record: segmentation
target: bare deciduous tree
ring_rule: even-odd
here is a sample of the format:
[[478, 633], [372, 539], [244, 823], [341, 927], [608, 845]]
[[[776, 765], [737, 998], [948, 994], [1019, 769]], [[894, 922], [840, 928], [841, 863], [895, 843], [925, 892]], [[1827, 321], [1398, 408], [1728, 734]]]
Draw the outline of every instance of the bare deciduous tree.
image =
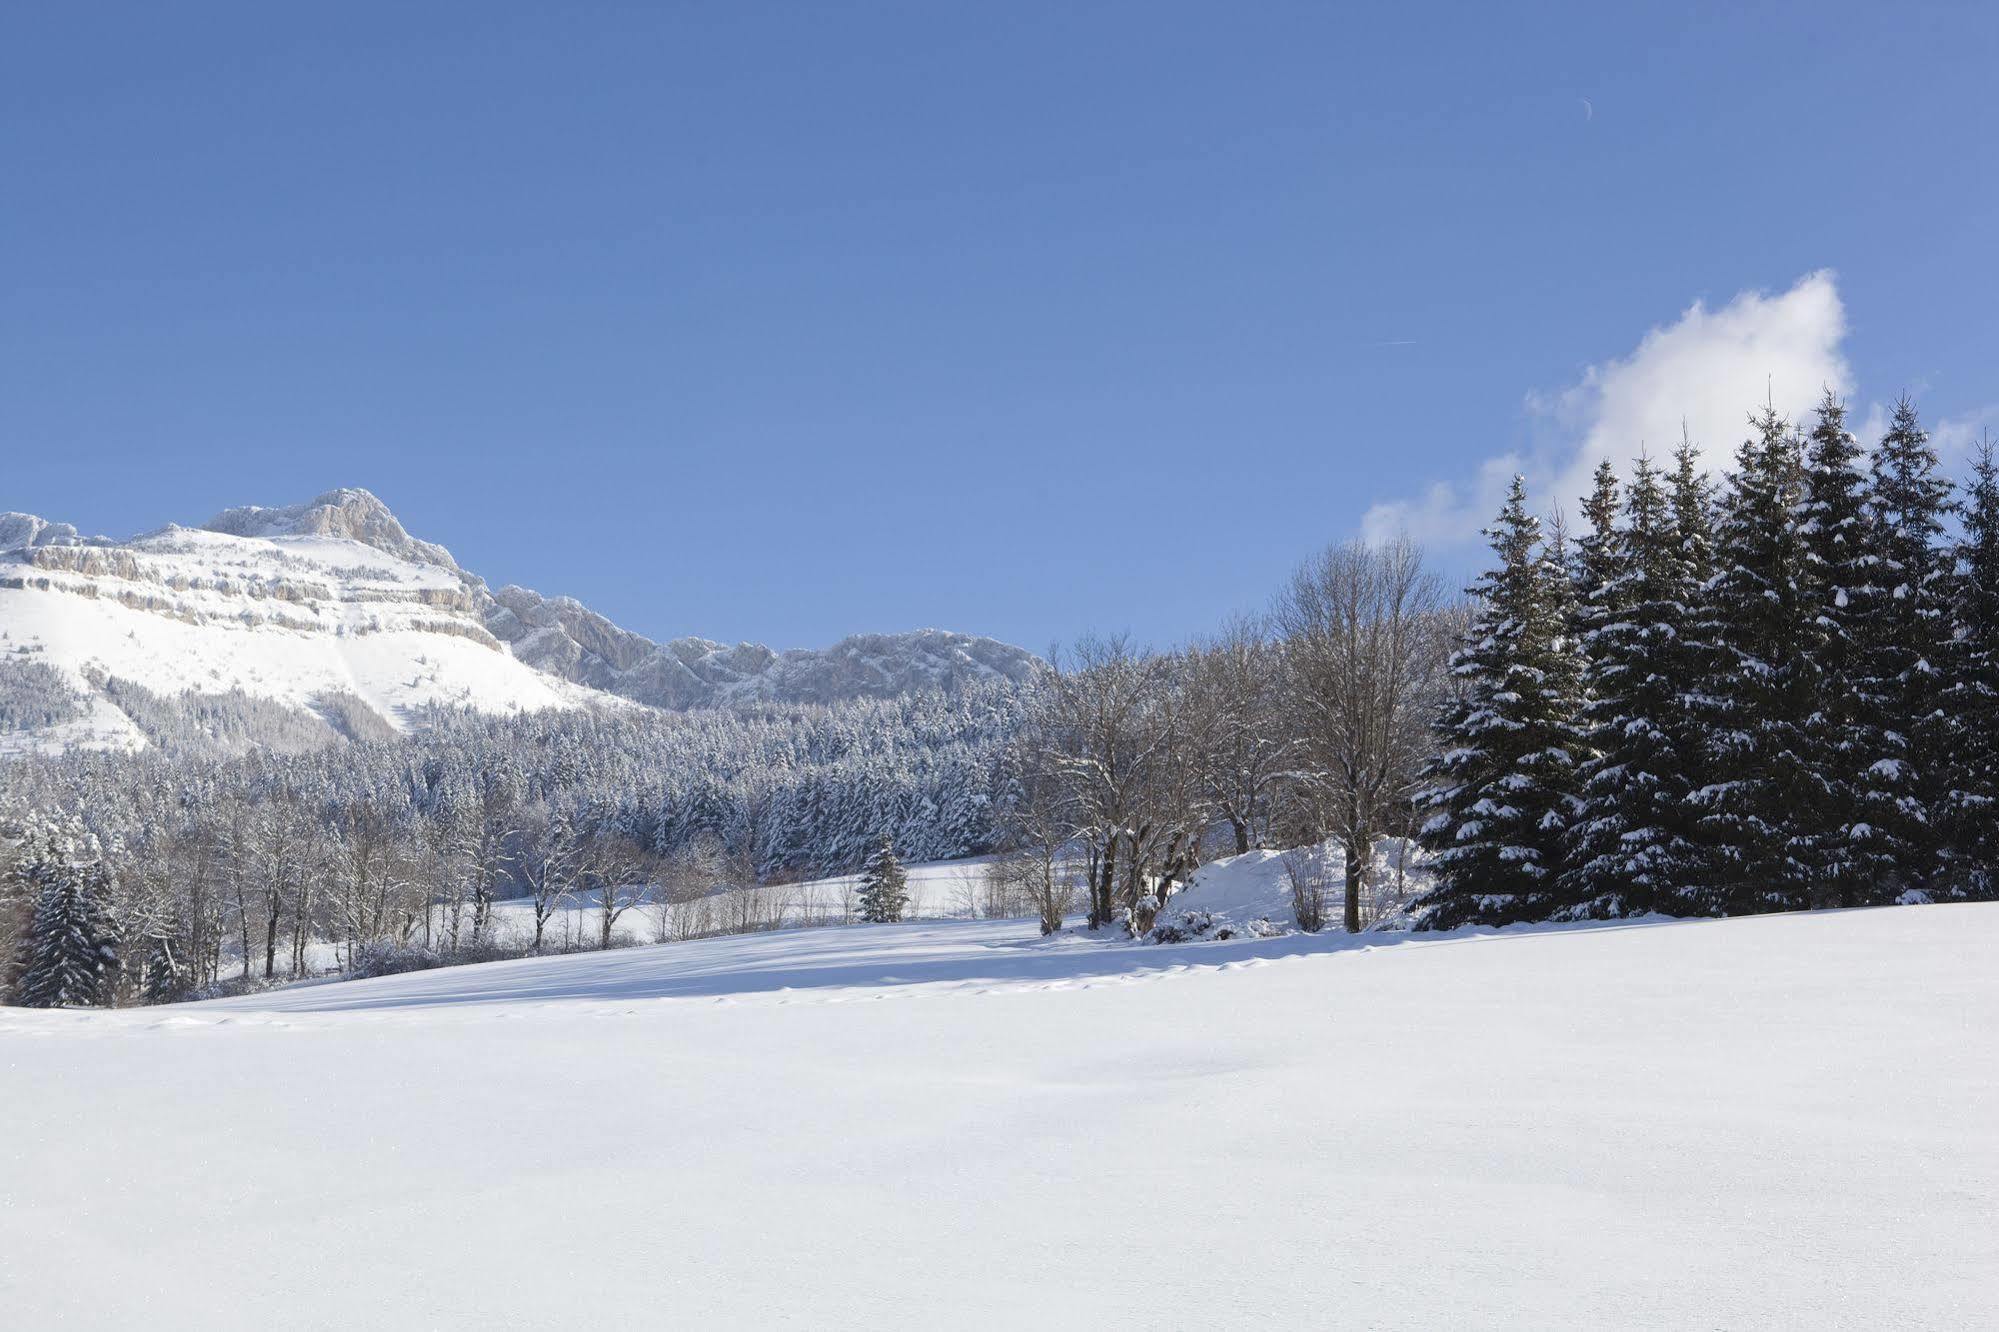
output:
[[1269, 795], [1285, 775], [1296, 745], [1285, 727], [1284, 656], [1281, 644], [1273, 639], [1266, 620], [1236, 616], [1216, 636], [1191, 648], [1186, 655], [1184, 688], [1188, 738], [1200, 778], [1216, 812], [1231, 826], [1236, 854], [1245, 854], [1256, 844], [1267, 819]]
[[1337, 837], [1345, 854], [1344, 922], [1349, 932], [1361, 929], [1361, 889], [1376, 839], [1388, 832], [1411, 802], [1431, 740], [1430, 725], [1444, 682], [1450, 646], [1442, 585], [1425, 568], [1420, 550], [1404, 538], [1381, 545], [1353, 542], [1332, 546], [1302, 565], [1278, 599], [1274, 617], [1286, 640], [1289, 693], [1302, 750], [1296, 778], [1319, 834]]

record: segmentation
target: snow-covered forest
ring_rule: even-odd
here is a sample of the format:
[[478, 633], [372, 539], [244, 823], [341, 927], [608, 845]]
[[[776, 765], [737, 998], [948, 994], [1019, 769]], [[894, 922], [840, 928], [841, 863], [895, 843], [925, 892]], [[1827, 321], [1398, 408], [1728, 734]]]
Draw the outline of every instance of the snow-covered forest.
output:
[[[145, 750], [17, 755], [5, 769], [7, 959], [17, 1000], [45, 1004], [153, 1001], [311, 973], [313, 946], [329, 941], [349, 968], [399, 948], [443, 961], [493, 957], [493, 904], [528, 898], [539, 952], [550, 917], [579, 900], [599, 908], [601, 947], [633, 906], [873, 867], [870, 883], [892, 882], [898, 863], [994, 853], [1002, 900], [1053, 933], [1078, 909], [1089, 929], [1150, 937], [1172, 894], [1215, 854], [1325, 845], [1333, 855], [1297, 862], [1291, 925], [1359, 931], [1390, 915], [1415, 928], [1657, 914], [1697, 916], [1992, 897], [1999, 765], [1999, 476], [1988, 448], [1956, 489], [1906, 401], [1877, 447], [1864, 451], [1829, 394], [1805, 433], [1766, 410], [1725, 477], [1704, 476], [1690, 447], [1621, 478], [1605, 463], [1575, 525], [1538, 519], [1519, 480], [1489, 533], [1496, 561], [1460, 602], [1407, 542], [1335, 545], [1304, 563], [1265, 609], [1179, 650], [1155, 651], [1116, 637], [1083, 640], [1026, 683], [997, 677], [892, 698], [663, 711], [632, 705], [495, 715], [433, 705], [398, 733], [367, 708], [324, 696], [309, 715], [239, 693], [158, 695], [126, 680], [97, 683], [148, 739]], [[62, 719], [62, 680], [18, 654], [7, 663], [9, 728]], [[1373, 879], [1384, 839], [1423, 846], [1429, 890], [1411, 902]], [[722, 929], [769, 929], [783, 912], [745, 914]], [[869, 920], [900, 916], [870, 897]]]

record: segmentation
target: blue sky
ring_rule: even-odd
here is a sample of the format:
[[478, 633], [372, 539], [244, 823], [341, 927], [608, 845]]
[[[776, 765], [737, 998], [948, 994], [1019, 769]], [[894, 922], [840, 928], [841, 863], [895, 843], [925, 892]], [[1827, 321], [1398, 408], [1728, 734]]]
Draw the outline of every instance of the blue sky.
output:
[[1300, 556], [1370, 525], [1410, 524], [1456, 575], [1477, 555], [1452, 535], [1481, 516], [1487, 475], [1519, 464], [1557, 490], [1591, 452], [1671, 443], [1681, 415], [1726, 436], [1770, 375], [1786, 404], [1836, 380], [1863, 411], [1905, 389], [1958, 440], [1999, 403], [1997, 6], [1251, 5], [202, 5], [11, 5], [0, 20], [0, 504], [118, 535], [248, 502], [291, 503], [336, 485], [364, 485], [486, 577], [577, 596], [638, 631], [819, 646], [847, 632], [945, 625], [1043, 647], [1094, 626], [1170, 642], [1262, 602]]

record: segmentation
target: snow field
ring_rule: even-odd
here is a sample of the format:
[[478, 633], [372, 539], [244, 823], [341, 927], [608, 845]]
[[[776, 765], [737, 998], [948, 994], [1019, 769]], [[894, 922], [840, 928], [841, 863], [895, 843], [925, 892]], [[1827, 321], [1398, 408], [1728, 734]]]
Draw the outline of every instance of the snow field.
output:
[[0, 1302], [22, 1326], [814, 1327], [1971, 1327], [1999, 1320], [1999, 1046], [1999, 908], [1984, 905], [1450, 935], [1295, 936], [1166, 947], [1037, 939], [1031, 922], [953, 922], [781, 932], [314, 986], [219, 1003], [108, 1013], [0, 1013]]

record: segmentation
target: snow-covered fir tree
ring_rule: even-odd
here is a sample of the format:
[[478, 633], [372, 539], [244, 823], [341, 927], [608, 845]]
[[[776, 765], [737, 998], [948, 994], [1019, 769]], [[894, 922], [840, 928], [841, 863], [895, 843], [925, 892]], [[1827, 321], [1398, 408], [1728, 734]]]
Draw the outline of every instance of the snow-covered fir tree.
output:
[[164, 935], [149, 936], [143, 967], [141, 994], [146, 1004], [173, 1003], [187, 997], [187, 969], [172, 938]]
[[1949, 726], [1947, 758], [1948, 789], [1938, 817], [1944, 856], [1934, 895], [1954, 899], [1990, 899], [1999, 895], [1999, 467], [1989, 440], [1979, 447], [1961, 505], [1962, 527], [1950, 560], [1951, 639], [1947, 642], [1941, 705]]
[[1752, 420], [1756, 433], [1741, 446], [1716, 528], [1715, 573], [1704, 588], [1704, 611], [1697, 630], [1708, 677], [1700, 720], [1706, 731], [1706, 783], [1692, 798], [1700, 812], [1703, 858], [1694, 905], [1701, 914], [1744, 914], [1806, 907], [1811, 902], [1827, 831], [1820, 818], [1827, 793], [1811, 754], [1810, 720], [1817, 707], [1819, 653], [1823, 638], [1805, 543], [1797, 518], [1803, 467], [1800, 443], [1784, 420], [1768, 408]]
[[1432, 853], [1439, 884], [1420, 903], [1424, 928], [1446, 929], [1469, 923], [1499, 924], [1544, 918], [1554, 906], [1563, 828], [1571, 809], [1576, 757], [1575, 652], [1561, 619], [1567, 576], [1543, 546], [1540, 524], [1526, 509], [1524, 480], [1515, 476], [1499, 519], [1487, 532], [1499, 561], [1468, 590], [1476, 600], [1475, 618], [1451, 668], [1459, 693], [1439, 721], [1441, 752], [1430, 766], [1421, 841]]
[[15, 864], [34, 905], [25, 941], [25, 956], [16, 983], [15, 1001], [23, 1006], [42, 1008], [108, 1006], [111, 1002], [118, 965], [117, 936], [108, 911], [109, 884], [93, 837], [71, 822], [45, 821], [32, 830]]
[[1702, 468], [1699, 451], [1685, 435], [1675, 450], [1675, 465], [1669, 489], [1674, 534], [1679, 544], [1685, 584], [1683, 599], [1691, 611], [1713, 573], [1714, 543], [1714, 500], [1711, 482]]
[[1581, 508], [1590, 530], [1572, 541], [1572, 566], [1578, 615], [1587, 632], [1604, 623], [1604, 606], [1611, 600], [1605, 591], [1618, 581], [1623, 553], [1618, 535], [1619, 487], [1615, 466], [1607, 459], [1599, 462], [1593, 474], [1591, 494], [1582, 498]]
[[1858, 441], [1845, 425], [1845, 407], [1829, 388], [1817, 408], [1817, 419], [1806, 448], [1804, 490], [1798, 508], [1798, 526], [1804, 542], [1808, 593], [1816, 614], [1818, 672], [1816, 707], [1805, 721], [1809, 760], [1817, 770], [1824, 795], [1817, 816], [1826, 831], [1819, 845], [1814, 903], [1847, 906], [1875, 898], [1874, 885], [1894, 877], [1894, 856], [1861, 808], [1864, 770], [1882, 750], [1880, 734], [1858, 688], [1857, 673], [1864, 624], [1878, 599], [1877, 564], [1867, 510], [1867, 478]]
[[1697, 665], [1687, 654], [1690, 576], [1672, 506], [1657, 469], [1641, 455], [1625, 503], [1626, 523], [1614, 532], [1615, 556], [1607, 582], [1594, 594], [1595, 612], [1587, 617], [1588, 684], [1583, 709], [1586, 754], [1580, 766], [1578, 809], [1571, 827], [1559, 917], [1604, 918], [1687, 908], [1680, 893], [1696, 862], [1687, 797], [1695, 784], [1699, 737], [1686, 715], [1685, 693]]
[[1910, 401], [1905, 397], [1895, 405], [1889, 428], [1873, 455], [1868, 506], [1878, 561], [1878, 595], [1867, 613], [1856, 673], [1859, 688], [1871, 707], [1880, 753], [1863, 769], [1862, 812], [1885, 875], [1865, 901], [1890, 901], [1901, 891], [1928, 891], [1940, 873], [1943, 848], [1934, 815], [1948, 792], [1947, 755], [1952, 726], [1941, 707], [1942, 671], [1951, 635], [1948, 555], [1942, 539], [1952, 485], [1939, 474], [1939, 458]]
[[908, 899], [906, 872], [896, 855], [893, 838], [884, 834], [863, 870], [858, 904], [862, 921], [870, 923], [893, 923], [901, 921]]

